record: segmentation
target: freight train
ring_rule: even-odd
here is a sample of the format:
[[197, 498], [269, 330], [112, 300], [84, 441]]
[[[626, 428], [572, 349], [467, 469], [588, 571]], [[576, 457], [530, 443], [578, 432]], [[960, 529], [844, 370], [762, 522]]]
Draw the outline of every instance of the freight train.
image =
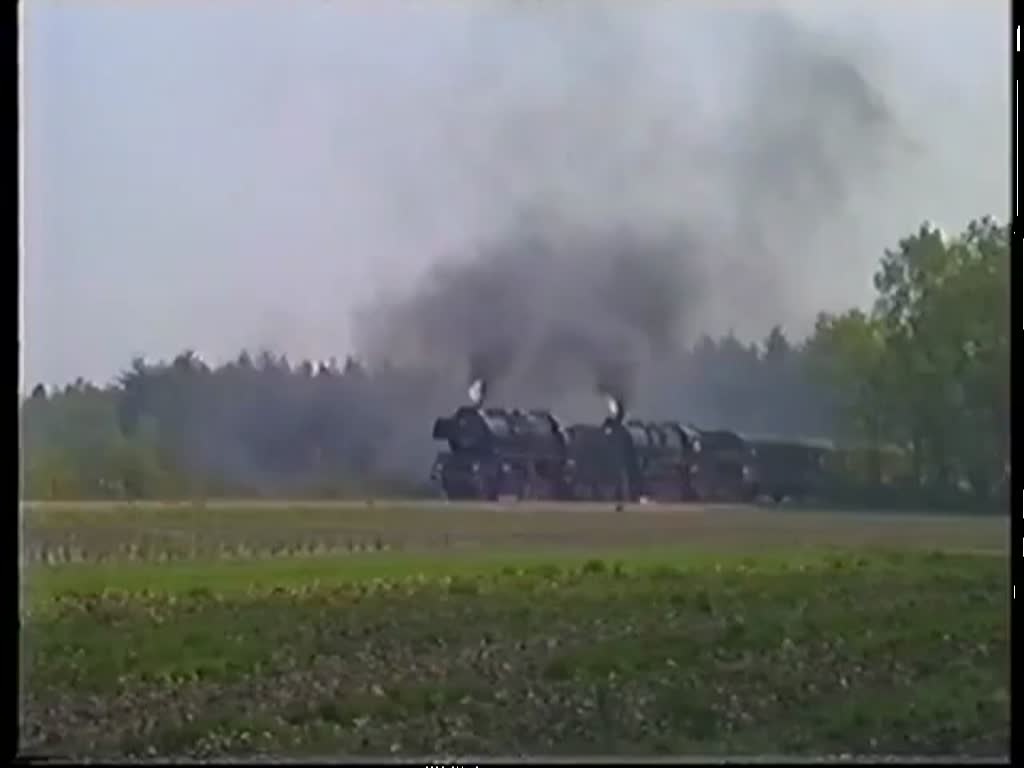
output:
[[445, 498], [492, 500], [504, 497], [569, 501], [752, 501], [763, 496], [773, 500], [817, 498], [825, 491], [828, 473], [836, 462], [836, 448], [825, 441], [801, 441], [749, 436], [722, 429], [704, 429], [674, 421], [656, 422], [627, 418], [622, 403], [611, 397], [610, 414], [601, 424], [580, 423], [563, 426], [550, 411], [507, 409], [483, 406], [483, 385], [477, 382], [471, 390], [472, 404], [458, 407], [452, 415], [435, 420], [432, 437], [448, 444], [437, 456], [431, 476]]

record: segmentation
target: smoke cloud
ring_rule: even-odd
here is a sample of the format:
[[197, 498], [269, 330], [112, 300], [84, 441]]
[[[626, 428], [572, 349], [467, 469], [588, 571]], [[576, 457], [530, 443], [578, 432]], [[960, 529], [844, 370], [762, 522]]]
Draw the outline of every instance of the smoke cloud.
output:
[[460, 265], [438, 267], [412, 299], [384, 309], [383, 320], [376, 325], [374, 342], [401, 355], [406, 365], [460, 371], [466, 383], [483, 378], [500, 394], [554, 398], [566, 390], [595, 390], [628, 400], [632, 393], [633, 371], [678, 344], [677, 331], [683, 327], [698, 276], [687, 272], [687, 249], [693, 247], [684, 235], [631, 231], [589, 232], [584, 225], [520, 222], [509, 234], [482, 245], [476, 258]]
[[[917, 149], [856, 56], [778, 11], [693, 12], [693, 27], [677, 35], [693, 42], [692, 73], [668, 71], [656, 55], [657, 44], [679, 44], [635, 24], [648, 10], [613, 11], [610, 6], [589, 4], [556, 10], [517, 7], [516, 22], [484, 60], [515, 65], [510, 76], [466, 65], [477, 80], [466, 85], [465, 123], [452, 127], [455, 157], [492, 210], [485, 226], [473, 221], [460, 254], [436, 254], [438, 262], [412, 290], [361, 315], [356, 338], [366, 356], [435, 370], [465, 382], [484, 377], [503, 400], [550, 401], [599, 391], [634, 402], [640, 378], [657, 387], [657, 369], [688, 341], [722, 323], [766, 331], [784, 305], [806, 302], [802, 294], [818, 280], [834, 279], [835, 254], [822, 259], [822, 243], [841, 252], [843, 216], [853, 195], [879, 188], [893, 164], [906, 169]], [[527, 31], [561, 51], [560, 66], [532, 84], [523, 44]], [[712, 104], [687, 76], [719, 77], [722, 104]], [[479, 87], [494, 76], [493, 89]]]

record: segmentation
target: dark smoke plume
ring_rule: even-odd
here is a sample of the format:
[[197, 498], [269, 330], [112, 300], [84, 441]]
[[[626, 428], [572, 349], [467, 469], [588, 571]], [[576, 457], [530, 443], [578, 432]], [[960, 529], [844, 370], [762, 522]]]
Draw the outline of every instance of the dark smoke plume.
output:
[[594, 231], [537, 221], [520, 225], [506, 237], [482, 245], [474, 258], [461, 264], [436, 267], [414, 297], [387, 310], [379, 320], [377, 341], [392, 347], [404, 346], [415, 364], [447, 370], [461, 370], [466, 382], [481, 378], [504, 396], [553, 397], [566, 390], [594, 390], [628, 401], [632, 393], [634, 371], [676, 346], [698, 275], [687, 269], [690, 240], [682, 235], [620, 230]]
[[[762, 334], [798, 303], [820, 307], [810, 289], [819, 280], [835, 279], [835, 261], [842, 258], [842, 213], [857, 188], [877, 181], [885, 159], [907, 147], [882, 95], [852, 57], [776, 12], [694, 13], [695, 26], [717, 34], [714, 53], [694, 56], [695, 66], [722, 68], [721, 90], [734, 109], [727, 119], [712, 120], [682, 82], [669, 86], [655, 59], [644, 60], [644, 40], [629, 23], [649, 10], [614, 11], [599, 5], [570, 12], [571, 20], [536, 9], [550, 38], [563, 43], [563, 91], [558, 100], [511, 86], [490, 95], [485, 108], [477, 105], [453, 138], [453, 145], [474, 147], [465, 161], [477, 178], [481, 198], [494, 200], [494, 224], [468, 227], [465, 253], [434, 267], [413, 293], [369, 312], [359, 330], [361, 348], [371, 356], [458, 374], [460, 392], [471, 379], [484, 378], [503, 401], [545, 400], [597, 390], [641, 407], [673, 384], [664, 373], [682, 344], [703, 332], [744, 326]], [[491, 30], [489, 60], [511, 57], [523, 30], [514, 26], [507, 39]], [[467, 83], [468, 101], [486, 90]], [[832, 252], [822, 259], [822, 232]], [[492, 75], [478, 66], [472, 72], [482, 79]]]

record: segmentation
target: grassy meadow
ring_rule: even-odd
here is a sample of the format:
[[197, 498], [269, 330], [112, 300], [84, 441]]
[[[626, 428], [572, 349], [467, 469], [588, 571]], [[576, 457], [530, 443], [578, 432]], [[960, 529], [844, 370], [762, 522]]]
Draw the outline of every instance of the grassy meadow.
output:
[[1006, 756], [1009, 743], [1009, 634], [1008, 519], [878, 513], [872, 515], [734, 507], [612, 507], [593, 505], [297, 504], [243, 502], [216, 504], [28, 504], [23, 513], [22, 751], [80, 757], [425, 756], [436, 759], [461, 755], [901, 754]]

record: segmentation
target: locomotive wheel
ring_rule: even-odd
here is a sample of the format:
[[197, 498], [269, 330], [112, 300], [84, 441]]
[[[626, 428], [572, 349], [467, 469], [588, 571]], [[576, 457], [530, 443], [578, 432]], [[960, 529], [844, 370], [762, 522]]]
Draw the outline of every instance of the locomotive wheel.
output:
[[451, 477], [446, 476], [442, 476], [442, 489], [445, 499], [452, 501], [458, 501], [472, 498], [473, 494], [462, 483], [454, 482]]
[[600, 499], [603, 501], [614, 501], [618, 499], [619, 489], [617, 485], [613, 484], [608, 484], [601, 487]]
[[489, 501], [497, 501], [499, 492], [498, 484], [492, 480], [486, 477], [478, 475], [476, 479], [477, 493], [477, 498]]
[[531, 500], [548, 500], [552, 498], [552, 490], [547, 482], [541, 478], [537, 478], [532, 481], [527, 481], [524, 490], [524, 498]]
[[539, 498], [537, 478], [529, 476], [529, 473], [525, 473], [519, 479], [519, 483], [517, 496], [519, 500], [529, 501]]
[[504, 476], [501, 481], [501, 487], [498, 495], [509, 495], [513, 497], [517, 500], [522, 500], [525, 498], [527, 482], [523, 476], [518, 472], [513, 474]]
[[523, 472], [517, 476], [517, 487], [514, 495], [521, 501], [536, 500], [541, 500], [546, 498], [543, 479], [535, 475], [531, 476], [528, 472]]
[[685, 481], [682, 476], [673, 477], [667, 485], [665, 491], [664, 500], [675, 503], [685, 500]]
[[695, 502], [701, 502], [705, 500], [705, 495], [701, 484], [695, 483], [691, 483], [689, 486], [687, 498]]
[[480, 498], [477, 494], [464, 487], [454, 487], [447, 491], [446, 492], [446, 499], [453, 501], [465, 501]]

